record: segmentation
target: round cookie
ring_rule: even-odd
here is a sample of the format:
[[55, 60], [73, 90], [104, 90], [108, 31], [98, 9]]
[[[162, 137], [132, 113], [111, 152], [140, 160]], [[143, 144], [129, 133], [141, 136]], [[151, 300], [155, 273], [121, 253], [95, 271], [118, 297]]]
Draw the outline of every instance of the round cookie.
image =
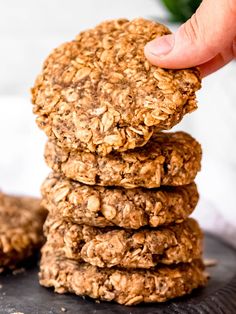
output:
[[207, 279], [202, 262], [197, 260], [190, 264], [182, 264], [175, 266], [169, 266], [157, 267], [150, 270], [128, 270], [116, 268], [100, 268], [84, 263], [80, 263], [65, 258], [63, 253], [54, 251], [46, 244], [44, 248], [41, 261], [39, 278], [41, 286], [50, 287], [54, 287], [55, 291], [59, 293], [64, 293], [68, 292], [83, 296], [88, 296], [97, 300], [115, 301], [121, 304], [130, 305], [134, 305], [143, 302], [162, 302], [191, 293], [193, 289], [206, 285]]
[[195, 182], [185, 186], [175, 187], [162, 187], [158, 189], [146, 189], [140, 188], [130, 189], [126, 189], [115, 187], [109, 188], [97, 186], [88, 186], [61, 176], [56, 173], [51, 173], [44, 182], [41, 188], [43, 206], [48, 209], [54, 217], [58, 217], [79, 224], [85, 224], [98, 227], [115, 226], [126, 228], [137, 229], [144, 226], [157, 227], [161, 225], [167, 225], [174, 222], [179, 223], [188, 217], [192, 212], [197, 204], [199, 196]]
[[53, 142], [47, 142], [45, 150], [45, 159], [48, 166], [57, 172], [60, 172], [67, 177], [74, 180], [90, 185], [113, 186], [120, 186], [126, 188], [144, 187], [147, 188], [156, 188], [162, 185], [175, 186], [185, 185], [191, 183], [195, 178], [197, 173], [201, 167], [201, 159], [202, 153], [200, 144], [188, 134], [183, 132], [176, 132], [174, 133], [157, 133], [144, 147], [120, 153], [118, 152], [103, 157], [97, 154], [83, 152], [63, 150]]
[[105, 156], [113, 150], [122, 151], [142, 146], [148, 141], [154, 132], [171, 128], [179, 122], [185, 114], [196, 109], [195, 93], [200, 87], [200, 77], [198, 69], [170, 70], [157, 67], [150, 64], [146, 59], [143, 52], [145, 44], [154, 38], [171, 33], [166, 27], [158, 23], [139, 18], [132, 21], [122, 19], [104, 22], [94, 28], [80, 33], [75, 40], [66, 43], [55, 49], [45, 61], [42, 72], [38, 77], [32, 90], [32, 101], [34, 105], [34, 112], [37, 116], [37, 123], [45, 132], [49, 138], [56, 141], [57, 145], [71, 149], [87, 150]]
[[33, 253], [41, 247], [44, 241], [43, 230], [43, 224], [47, 214], [47, 211], [39, 205], [41, 200], [30, 197], [23, 197], [11, 196], [1, 193], [0, 194], [0, 270], [2, 271], [7, 268], [15, 268], [19, 263], [33, 255]]
[[47, 238], [47, 243], [51, 243], [55, 250], [61, 250], [65, 253], [65, 257], [82, 262], [86, 262], [92, 265], [104, 268], [109, 268], [115, 266], [128, 269], [131, 268], [138, 268], [149, 269], [160, 264], [164, 264], [169, 265], [183, 263], [191, 263], [193, 260], [200, 259], [202, 255], [203, 237], [201, 230], [197, 222], [190, 218], [180, 224], [155, 229], [147, 228], [140, 230], [130, 230], [120, 229], [116, 227], [104, 228], [99, 228], [83, 225], [79, 225], [61, 220], [53, 217], [49, 215], [44, 226], [45, 234]]

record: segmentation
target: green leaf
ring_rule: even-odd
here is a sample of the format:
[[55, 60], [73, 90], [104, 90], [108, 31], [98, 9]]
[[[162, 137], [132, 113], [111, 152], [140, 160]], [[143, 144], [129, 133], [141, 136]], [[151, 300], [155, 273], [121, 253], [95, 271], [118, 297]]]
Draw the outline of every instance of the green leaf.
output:
[[161, 0], [165, 7], [169, 10], [170, 14], [170, 17], [171, 21], [180, 22], [184, 22], [187, 20], [194, 14], [201, 2], [201, 0]]

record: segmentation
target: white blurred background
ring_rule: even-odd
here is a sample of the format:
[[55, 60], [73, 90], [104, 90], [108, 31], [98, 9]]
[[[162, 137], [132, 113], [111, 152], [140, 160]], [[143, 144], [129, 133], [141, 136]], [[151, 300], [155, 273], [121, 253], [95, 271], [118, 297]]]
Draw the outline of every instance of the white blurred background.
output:
[[[0, 148], [0, 187], [3, 191], [12, 193], [38, 195], [41, 183], [49, 171], [43, 161], [44, 134], [38, 130], [35, 124], [30, 101], [30, 89], [36, 76], [39, 72], [43, 61], [52, 49], [61, 43], [74, 38], [77, 33], [84, 29], [92, 27], [103, 20], [122, 17], [132, 18], [139, 17], [165, 19], [166, 13], [157, 0], [121, 0], [117, 1], [105, 0], [40, 0], [36, 1], [28, 0], [9, 0], [0, 2]], [[198, 111], [186, 117], [178, 128], [189, 132], [202, 143], [204, 155], [202, 165], [202, 170], [197, 179], [201, 196], [201, 200], [195, 213], [203, 227], [220, 235], [232, 243], [236, 243], [236, 141], [236, 63], [234, 62], [215, 74], [203, 80], [203, 89], [198, 93], [199, 105]], [[173, 30], [176, 28], [170, 25]]]

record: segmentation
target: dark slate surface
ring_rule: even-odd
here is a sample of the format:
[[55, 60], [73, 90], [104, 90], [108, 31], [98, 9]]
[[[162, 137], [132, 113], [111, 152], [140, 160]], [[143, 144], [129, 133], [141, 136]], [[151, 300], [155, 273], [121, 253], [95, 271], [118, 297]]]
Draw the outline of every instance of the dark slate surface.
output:
[[205, 257], [210, 258], [217, 259], [218, 262], [216, 266], [208, 268], [208, 272], [212, 275], [207, 288], [195, 291], [191, 296], [182, 298], [163, 304], [140, 305], [135, 307], [127, 307], [107, 302], [95, 303], [95, 301], [90, 299], [85, 299], [71, 295], [59, 295], [52, 292], [54, 291], [39, 286], [37, 279], [37, 274], [38, 270], [36, 266], [32, 266], [24, 272], [15, 275], [9, 274], [0, 275], [0, 313], [8, 314], [20, 312], [26, 314], [52, 314], [63, 313], [62, 307], [67, 311], [64, 313], [82, 314], [106, 314], [112, 313], [137, 314], [153, 314], [157, 313], [168, 314], [175, 314], [179, 313], [186, 314], [215, 314], [232, 314], [236, 313], [236, 251], [226, 244], [211, 235], [207, 235], [205, 243]]

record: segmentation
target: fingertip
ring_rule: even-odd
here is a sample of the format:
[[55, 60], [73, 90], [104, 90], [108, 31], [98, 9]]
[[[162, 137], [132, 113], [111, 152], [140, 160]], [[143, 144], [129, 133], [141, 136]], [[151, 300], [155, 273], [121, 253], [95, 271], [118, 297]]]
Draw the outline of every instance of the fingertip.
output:
[[147, 44], [144, 48], [144, 54], [148, 61], [152, 64], [157, 66], [161, 64], [158, 62], [158, 58], [150, 52], [149, 47], [148, 49]]
[[157, 37], [157, 38], [151, 41], [146, 44], [146, 49], [152, 54], [157, 57], [163, 56], [168, 54], [173, 49], [174, 45], [174, 36], [173, 34], [169, 34], [161, 37]]
[[153, 64], [162, 66], [162, 61], [165, 57], [167, 55], [170, 53], [174, 46], [174, 36], [175, 35], [171, 34], [170, 35], [166, 35], [155, 39], [147, 43], [145, 47], [144, 48], [144, 53], [147, 59]]
[[148, 42], [144, 48], [144, 54], [148, 61], [153, 65], [168, 69], [178, 69], [191, 67], [196, 65], [195, 61], [194, 54], [189, 54], [189, 50], [185, 49], [184, 45], [180, 44], [179, 38], [175, 38], [176, 34], [170, 34], [157, 38], [150, 42]]

